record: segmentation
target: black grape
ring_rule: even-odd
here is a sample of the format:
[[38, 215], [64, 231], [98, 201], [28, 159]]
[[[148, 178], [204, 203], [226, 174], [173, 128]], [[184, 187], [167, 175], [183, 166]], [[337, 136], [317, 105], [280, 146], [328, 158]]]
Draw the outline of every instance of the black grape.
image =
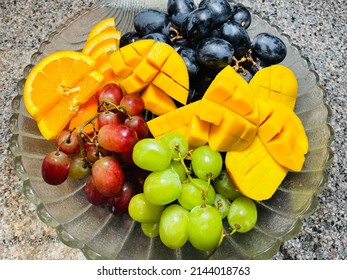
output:
[[270, 65], [277, 64], [284, 60], [287, 53], [287, 49], [285, 43], [281, 39], [274, 35], [267, 33], [260, 33], [253, 38], [252, 46], [251, 47], [253, 55], [266, 64]]
[[182, 23], [181, 28], [181, 35], [191, 41], [198, 41], [203, 38], [207, 37], [210, 32], [214, 29], [214, 22], [212, 13], [208, 9], [200, 8], [189, 13]]
[[130, 31], [123, 34], [120, 39], [119, 47], [122, 47], [129, 44], [141, 39], [141, 37], [138, 33], [133, 31]]
[[142, 10], [136, 14], [133, 21], [135, 30], [141, 35], [139, 36], [144, 36], [151, 33], [161, 33], [168, 36], [169, 35], [169, 31], [171, 24], [169, 17], [166, 13], [155, 9], [147, 8]]
[[198, 7], [201, 8], [206, 8], [208, 9], [212, 12], [214, 21], [216, 25], [216, 26], [220, 26], [224, 23], [230, 19], [232, 11], [231, 7], [228, 1], [226, 0], [202, 0], [199, 5]]
[[169, 37], [168, 36], [161, 33], [155, 32], [157, 33], [151, 33], [146, 35], [141, 38], [144, 39], [153, 39], [155, 41], [159, 42], [163, 42], [167, 44], [172, 45], [172, 43]]
[[179, 51], [180, 48], [185, 47], [194, 48], [194, 45], [190, 44], [192, 43], [187, 40], [188, 39], [182, 38], [178, 38], [174, 40], [173, 39], [172, 45], [176, 51]]
[[186, 47], [181, 47], [178, 51], [178, 52], [183, 59], [187, 67], [187, 68], [189, 75], [190, 78], [194, 78], [198, 74], [199, 70], [199, 67], [196, 55], [196, 53], [193, 49]]
[[250, 26], [252, 18], [251, 19], [251, 14], [247, 8], [240, 4], [233, 6], [232, 10], [232, 14], [230, 18], [230, 20], [235, 22], [246, 29]]
[[196, 4], [195, 4], [194, 0], [168, 0], [167, 7], [167, 11], [170, 18], [172, 22], [176, 27], [180, 28], [183, 21], [188, 14], [197, 8]]
[[203, 98], [204, 91], [199, 91], [193, 87], [190, 87], [189, 90], [187, 101], [188, 104], [196, 101], [201, 100], [202, 96]]
[[199, 63], [205, 67], [210, 68], [221, 68], [231, 64], [234, 52], [233, 46], [227, 41], [223, 39], [215, 38], [207, 38], [200, 41], [197, 46], [196, 51], [197, 59]]
[[234, 49], [234, 56], [239, 59], [247, 54], [249, 50], [251, 45], [251, 41], [249, 36], [246, 30], [242, 27], [236, 23], [232, 22], [225, 22], [221, 28], [220, 32], [220, 36], [221, 38], [226, 40], [230, 43], [231, 43]]
[[211, 33], [207, 36], [209, 37], [220, 38], [221, 37], [220, 30], [221, 29], [215, 29], [211, 31]]
[[220, 71], [221, 70], [220, 68], [216, 69], [206, 68], [202, 66], [200, 66], [198, 75], [193, 79], [192, 78], [190, 82], [192, 86], [192, 88], [194, 88], [196, 92], [188, 93], [194, 96], [191, 98], [200, 96], [200, 100], [207, 89]]

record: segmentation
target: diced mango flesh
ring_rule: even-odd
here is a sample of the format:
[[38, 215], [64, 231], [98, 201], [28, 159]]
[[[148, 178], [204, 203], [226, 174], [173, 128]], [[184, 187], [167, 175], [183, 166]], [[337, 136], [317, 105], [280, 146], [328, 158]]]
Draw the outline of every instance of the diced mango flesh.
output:
[[[207, 90], [201, 100], [186, 105], [188, 95], [189, 81], [186, 67], [183, 61], [171, 46], [151, 40], [141, 40], [115, 51], [109, 56], [115, 76], [121, 79], [120, 84], [126, 93], [140, 92], [143, 98], [146, 109], [159, 116], [147, 122], [149, 128], [154, 138], [159, 138], [169, 132], [178, 132], [184, 134], [191, 148], [207, 144], [214, 150], [227, 152], [225, 164], [229, 174], [234, 183], [243, 194], [255, 200], [263, 200], [271, 197], [287, 174], [289, 170], [300, 171], [303, 165], [308, 148], [308, 140], [300, 120], [293, 111], [298, 88], [295, 76], [290, 69], [280, 65], [271, 66], [258, 71], [249, 84], [230, 66], [225, 67], [216, 77]], [[176, 108], [173, 98], [185, 106]]]
[[[153, 40], [140, 40], [123, 47], [111, 54], [110, 58], [113, 70], [116, 76], [124, 79], [120, 83], [121, 87], [126, 94], [133, 93], [144, 93], [149, 85], [153, 85], [170, 97], [159, 101], [166, 109], [160, 111], [158, 103], [149, 102], [148, 97], [145, 105], [145, 109], [157, 113], [162, 111], [166, 112], [168, 108], [173, 108], [171, 98], [184, 105], [186, 104], [188, 97], [189, 80], [188, 71], [184, 61], [178, 53], [169, 45], [162, 42], [156, 42]], [[147, 97], [149, 92], [154, 93], [152, 88], [147, 93]], [[168, 103], [164, 105], [164, 100]]]
[[280, 164], [293, 171], [301, 171], [305, 159], [305, 155], [308, 151], [308, 140], [303, 126], [300, 120], [294, 112], [285, 104], [272, 101], [270, 103], [273, 107], [273, 113], [258, 127], [258, 134], [259, 138], [263, 143], [269, 154]]
[[287, 174], [288, 169], [280, 164], [269, 154], [257, 135], [251, 145], [246, 148], [243, 152], [233, 151], [227, 152], [225, 160], [226, 167], [229, 175], [234, 184], [243, 195], [255, 200], [265, 200], [270, 198], [274, 193]]
[[[227, 66], [220, 72], [212, 82], [205, 94], [204, 97], [219, 104], [223, 106], [227, 109], [236, 113], [244, 117], [254, 110], [255, 104], [255, 98], [247, 82], [231, 67]], [[258, 123], [253, 123], [256, 125]]]
[[294, 109], [295, 104], [298, 90], [298, 83], [294, 73], [287, 67], [280, 65], [272, 65], [271, 67], [267, 67], [257, 72], [249, 83], [252, 90], [256, 97], [267, 100], [272, 100], [286, 104], [289, 108]]
[[163, 91], [151, 83], [147, 88], [143, 91], [141, 96], [145, 106], [145, 108], [151, 108], [151, 112], [156, 115], [161, 115], [167, 113], [176, 109], [177, 108], [175, 104], [171, 98]]

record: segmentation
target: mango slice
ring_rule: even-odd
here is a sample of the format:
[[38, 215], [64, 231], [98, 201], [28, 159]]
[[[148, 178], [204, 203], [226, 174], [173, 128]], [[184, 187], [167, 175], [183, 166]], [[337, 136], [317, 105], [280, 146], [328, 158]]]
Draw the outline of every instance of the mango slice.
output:
[[273, 65], [269, 67], [264, 68], [257, 72], [251, 80], [249, 84], [256, 98], [276, 101], [284, 104], [288, 106], [289, 108], [294, 109], [295, 104], [298, 90], [298, 83], [295, 75], [290, 68], [277, 64], [279, 65]]
[[[166, 113], [168, 109], [174, 109], [177, 107], [172, 105], [172, 98], [185, 106], [188, 97], [189, 81], [188, 72], [184, 61], [178, 53], [169, 45], [162, 42], [157, 42], [150, 40], [140, 40], [125, 46], [114, 52], [109, 55], [112, 66], [114, 72], [117, 77], [123, 78], [120, 85], [125, 93], [144, 93], [148, 96], [160, 95], [162, 97], [164, 92], [168, 97], [160, 100], [155, 100], [159, 103], [149, 102], [149, 98], [145, 97], [146, 101], [145, 108], [155, 114], [161, 114]], [[161, 106], [166, 109], [160, 109]], [[146, 89], [151, 85], [150, 89]]]
[[227, 152], [225, 160], [227, 171], [233, 183], [242, 194], [252, 199], [259, 201], [271, 198], [287, 174], [288, 169], [280, 164], [271, 156], [258, 136], [256, 136], [251, 144], [246, 149], [241, 152], [237, 151], [231, 151]]
[[300, 120], [293, 111], [285, 104], [273, 101], [266, 101], [259, 98], [258, 103], [261, 123], [258, 128], [257, 134], [252, 143], [245, 149], [241, 151], [228, 151], [225, 162], [227, 170], [232, 180], [241, 193], [255, 200], [264, 200], [270, 198], [277, 189], [289, 170], [300, 172], [305, 160], [305, 155], [308, 151], [308, 140], [303, 126]]
[[[268, 102], [272, 107], [272, 112], [260, 126], [259, 126], [257, 134], [268, 152], [278, 163], [293, 171], [299, 171], [301, 170], [305, 160], [305, 155], [308, 151], [308, 140], [303, 126], [300, 120], [293, 111], [287, 106], [278, 102], [273, 101]], [[267, 101], [258, 101], [262, 104]], [[260, 111], [262, 107], [261, 104], [260, 107]]]
[[200, 146], [202, 146], [208, 143], [209, 139], [210, 127], [210, 123], [203, 121], [196, 115], [194, 115], [191, 120], [189, 124], [187, 125], [186, 138], [189, 144], [190, 148], [196, 148]]
[[155, 138], [159, 138], [165, 134], [171, 132], [179, 132], [187, 138], [188, 142], [192, 148], [200, 146], [206, 144], [208, 140], [209, 132], [209, 128], [210, 124], [201, 120], [197, 117], [196, 112], [198, 108], [201, 101], [197, 101], [181, 107], [159, 116], [147, 122], [147, 124], [152, 134]]
[[156, 115], [161, 115], [167, 113], [176, 109], [177, 108], [175, 104], [171, 98], [163, 91], [151, 83], [142, 93], [142, 99], [144, 103], [145, 108], [151, 108], [151, 112]]
[[257, 127], [243, 118], [237, 114], [231, 111], [225, 110], [221, 123], [218, 125], [211, 125], [209, 137], [209, 143], [210, 147], [214, 150], [223, 152], [232, 150], [236, 150], [240, 151], [242, 150], [251, 144], [257, 132]]
[[257, 132], [257, 128], [259, 121], [258, 110], [256, 100], [247, 82], [231, 67], [228, 66], [219, 72], [206, 91], [202, 99], [197, 112], [197, 116], [202, 120], [211, 124], [209, 135], [209, 145], [213, 150], [225, 152], [234, 149], [241, 150], [250, 145]]
[[226, 66], [214, 79], [205, 93], [203, 97], [210, 100], [215, 102], [221, 105], [226, 109], [231, 111], [245, 118], [249, 121], [253, 123], [254, 125], [258, 125], [258, 116], [253, 116], [255, 117], [247, 119], [255, 109], [256, 104], [254, 95], [248, 83], [230, 66]]
[[166, 133], [173, 131], [182, 126], [186, 127], [190, 123], [195, 112], [200, 102], [201, 101], [197, 101], [176, 109], [172, 111], [157, 117], [147, 122], [149, 128], [152, 134], [155, 138], [163, 135]]

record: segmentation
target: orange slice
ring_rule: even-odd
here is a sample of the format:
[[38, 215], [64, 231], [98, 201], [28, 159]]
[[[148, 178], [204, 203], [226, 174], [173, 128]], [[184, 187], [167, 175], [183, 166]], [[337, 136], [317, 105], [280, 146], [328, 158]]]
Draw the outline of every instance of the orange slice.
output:
[[118, 50], [117, 44], [117, 40], [113, 38], [111, 38], [101, 42], [91, 51], [89, 55], [97, 62], [97, 67], [104, 63], [104, 62], [109, 61], [109, 54], [114, 52], [114, 51]]
[[121, 36], [121, 32], [115, 29], [115, 28], [110, 30], [105, 30], [99, 33], [86, 42], [86, 43], [82, 51], [83, 53], [88, 55], [90, 54], [96, 49], [100, 48], [100, 45], [102, 45], [104, 41], [107, 41], [113, 38], [118, 49], [119, 45], [119, 41]]
[[87, 39], [87, 41], [91, 40], [95, 36], [103, 31], [108, 30], [115, 30], [115, 25], [114, 18], [112, 17], [108, 18], [106, 18], [100, 21], [96, 24], [93, 27], [89, 33]]
[[60, 51], [49, 55], [40, 61], [31, 71], [25, 83], [23, 97], [24, 103], [29, 114], [35, 119], [42, 134], [47, 140], [54, 139], [57, 134], [67, 126], [72, 116], [76, 114], [81, 104], [87, 102], [92, 95], [98, 90], [104, 79], [103, 75], [94, 70], [96, 61], [88, 56], [79, 52], [71, 51]]
[[[81, 127], [83, 125], [89, 120], [90, 120], [96, 116], [98, 109], [98, 102], [94, 95], [88, 101], [80, 106], [77, 113], [72, 117], [69, 123], [69, 129], [71, 130], [77, 127]], [[97, 117], [94, 121], [94, 128], [91, 123], [87, 125], [83, 128], [83, 132], [87, 133], [88, 134], [92, 133], [95, 128], [96, 132], [99, 128], [98, 124], [98, 120]]]

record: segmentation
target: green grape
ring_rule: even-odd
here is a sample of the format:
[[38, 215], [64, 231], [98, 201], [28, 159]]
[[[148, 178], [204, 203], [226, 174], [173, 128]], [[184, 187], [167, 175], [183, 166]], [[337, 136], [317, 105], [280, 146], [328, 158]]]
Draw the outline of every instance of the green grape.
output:
[[161, 216], [159, 224], [159, 235], [161, 240], [168, 248], [172, 249], [176, 249], [180, 248], [185, 244], [188, 239], [188, 233], [187, 229], [188, 223], [188, 217], [189, 211], [185, 209], [181, 206], [177, 204], [171, 204], [164, 210]]
[[179, 176], [181, 182], [182, 182], [187, 178], [187, 174], [185, 169], [181, 162], [172, 160], [169, 166], [170, 168], [176, 172]]
[[211, 184], [209, 184], [208, 189], [207, 186], [207, 182], [204, 180], [197, 178], [193, 178], [191, 179], [191, 183], [192, 183], [202, 191], [200, 192], [202, 192], [206, 193], [206, 188], [207, 190], [207, 196], [206, 194], [205, 196], [205, 203], [209, 205], [213, 205], [215, 198], [215, 190]]
[[136, 165], [141, 168], [150, 171], [156, 171], [163, 170], [168, 167], [171, 161], [171, 151], [167, 145], [162, 141], [156, 139], [150, 138], [146, 138], [141, 140], [136, 143], [133, 149], [133, 160]]
[[223, 219], [227, 216], [229, 209], [229, 203], [227, 199], [225, 197], [218, 193], [216, 193], [215, 198], [215, 200], [213, 205], [219, 212], [221, 216], [221, 219]]
[[189, 145], [187, 139], [181, 134], [177, 132], [169, 132], [164, 135], [159, 139], [164, 142], [168, 145], [171, 152], [171, 155], [172, 159], [179, 159], [187, 154], [189, 149]]
[[192, 183], [188, 182], [182, 184], [182, 192], [179, 198], [178, 199], [179, 204], [183, 207], [188, 210], [190, 210], [196, 206], [201, 205], [202, 205], [202, 195], [201, 190], [196, 187], [192, 184]]
[[181, 182], [179, 176], [175, 171], [170, 168], [159, 171], [155, 171], [148, 175], [145, 179], [143, 189], [146, 199], [151, 203], [157, 205], [165, 205], [170, 203], [176, 200], [181, 195], [182, 187]]
[[221, 236], [223, 232], [223, 227], [221, 218], [218, 210], [212, 206], [207, 205], [204, 207], [196, 206], [191, 210], [189, 214], [188, 231], [188, 238], [193, 247], [199, 250], [206, 251], [211, 250], [215, 248], [220, 244], [221, 240]]
[[[189, 182], [182, 184], [182, 192], [178, 200], [181, 206], [182, 206], [186, 209], [190, 210], [194, 208], [196, 206], [201, 206], [203, 203], [203, 194], [206, 190], [207, 182], [203, 180], [195, 178], [190, 182]], [[205, 203], [211, 205], [213, 204], [215, 197], [215, 191], [214, 189], [210, 184], [208, 188], [207, 196], [205, 196]]]
[[257, 209], [254, 201], [246, 197], [242, 196], [237, 198], [230, 204], [228, 213], [227, 218], [230, 227], [238, 232], [243, 233], [247, 232], [252, 229], [255, 225], [257, 221]]
[[196, 176], [201, 179], [206, 180], [210, 174], [212, 180], [213, 179], [216, 178], [220, 173], [222, 169], [223, 164], [223, 160], [221, 155], [218, 151], [213, 151], [208, 145], [204, 145], [197, 148], [192, 152], [192, 157], [191, 162], [193, 171]]
[[145, 197], [144, 193], [139, 193], [132, 197], [129, 203], [128, 207], [128, 211], [131, 218], [136, 221], [142, 223], [158, 223], [160, 219], [160, 217], [164, 209], [164, 206], [154, 205], [147, 201], [146, 197]]
[[159, 234], [159, 223], [141, 223], [141, 229], [142, 231], [147, 237], [152, 238], [157, 237]]
[[235, 187], [230, 178], [226, 170], [223, 169], [218, 176], [214, 181], [213, 184], [215, 189], [217, 193], [219, 193], [225, 197], [225, 198], [233, 200], [243, 195], [235, 188]]

